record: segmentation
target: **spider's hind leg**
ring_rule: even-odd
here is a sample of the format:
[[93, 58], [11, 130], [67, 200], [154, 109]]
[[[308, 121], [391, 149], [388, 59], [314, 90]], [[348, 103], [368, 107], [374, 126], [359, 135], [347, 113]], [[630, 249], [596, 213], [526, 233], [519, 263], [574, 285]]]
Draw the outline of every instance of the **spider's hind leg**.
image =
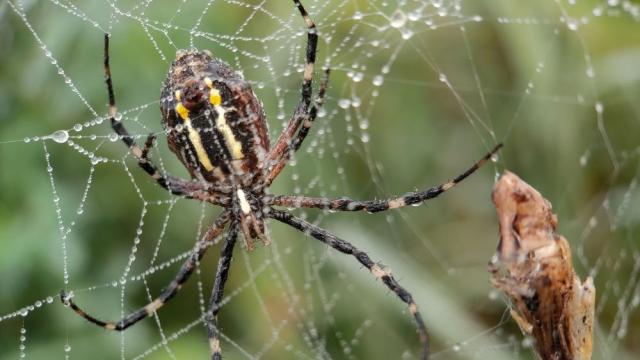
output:
[[381, 280], [384, 285], [390, 290], [395, 293], [398, 298], [408, 306], [408, 309], [415, 321], [422, 349], [421, 360], [427, 360], [429, 355], [429, 340], [426, 327], [421, 314], [411, 294], [403, 287], [398, 282], [390, 273], [374, 261], [364, 252], [345, 240], [341, 239], [327, 231], [300, 218], [294, 216], [286, 212], [271, 209], [269, 217], [288, 225], [316, 239], [342, 253], [353, 256], [359, 263], [367, 268], [376, 279]]
[[222, 232], [226, 224], [229, 220], [229, 213], [223, 212], [205, 234], [201, 241], [197, 243], [192, 253], [183, 264], [173, 280], [169, 284], [153, 301], [115, 322], [101, 320], [91, 315], [78, 306], [73, 300], [72, 294], [68, 293], [63, 290], [60, 294], [60, 298], [63, 304], [69, 307], [84, 319], [96, 325], [104, 328], [108, 330], [122, 331], [126, 329], [147, 317], [151, 316], [176, 295], [191, 276], [208, 249], [216, 242], [218, 237]]

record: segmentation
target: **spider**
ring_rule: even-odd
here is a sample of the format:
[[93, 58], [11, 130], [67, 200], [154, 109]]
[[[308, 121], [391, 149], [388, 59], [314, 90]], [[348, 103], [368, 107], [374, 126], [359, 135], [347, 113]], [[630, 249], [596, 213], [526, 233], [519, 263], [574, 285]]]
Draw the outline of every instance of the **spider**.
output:
[[270, 241], [264, 219], [273, 219], [288, 225], [344, 254], [351, 255], [406, 304], [415, 321], [421, 344], [422, 359], [428, 359], [429, 343], [425, 324], [413, 298], [383, 266], [373, 261], [366, 253], [344, 240], [319, 227], [276, 207], [293, 208], [314, 208], [335, 211], [355, 211], [380, 212], [422, 202], [434, 198], [453, 187], [481, 167], [502, 145], [498, 145], [470, 168], [450, 181], [431, 188], [384, 200], [356, 200], [348, 198], [334, 199], [284, 195], [269, 195], [267, 190], [306, 138], [323, 103], [330, 73], [327, 68], [314, 100], [312, 85], [318, 38], [316, 26], [299, 0], [292, 0], [307, 26], [306, 58], [299, 102], [284, 130], [271, 148], [263, 107], [247, 82], [227, 64], [213, 56], [209, 51], [179, 50], [161, 89], [160, 109], [170, 151], [174, 152], [192, 176], [189, 181], [162, 174], [148, 156], [156, 137], [149, 135], [142, 149], [126, 129], [117, 111], [109, 61], [109, 34], [104, 35], [104, 68], [111, 125], [137, 161], [139, 166], [163, 188], [175, 195], [217, 205], [223, 209], [168, 286], [150, 303], [115, 322], [102, 321], [81, 309], [66, 292], [61, 291], [61, 300], [86, 320], [109, 330], [122, 331], [152, 315], [177, 294], [211, 246], [222, 241], [212, 294], [202, 320], [207, 330], [212, 359], [222, 359], [218, 315], [238, 233], [242, 233], [246, 248], [251, 252], [257, 239], [267, 246]]

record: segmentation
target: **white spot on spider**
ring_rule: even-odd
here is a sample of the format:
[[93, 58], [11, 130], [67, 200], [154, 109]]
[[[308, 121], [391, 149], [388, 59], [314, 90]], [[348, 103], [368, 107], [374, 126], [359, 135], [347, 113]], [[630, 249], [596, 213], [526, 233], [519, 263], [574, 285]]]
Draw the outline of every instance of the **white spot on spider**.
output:
[[373, 275], [378, 279], [379, 279], [385, 276], [388, 276], [389, 274], [377, 265], [373, 265], [370, 270]]
[[406, 205], [404, 198], [399, 198], [397, 199], [396, 199], [389, 201], [389, 207], [390, 209], [394, 209], [402, 207]]
[[145, 307], [145, 312], [149, 315], [150, 315], [156, 312], [156, 310], [162, 306], [164, 304], [163, 303], [160, 299], [156, 299], [151, 303], [146, 306]]
[[409, 306], [409, 310], [412, 315], [415, 315], [418, 311], [417, 305], [415, 303], [411, 303]]
[[217, 339], [212, 339], [210, 342], [210, 346], [212, 353], [219, 353], [221, 352], [220, 341]]
[[244, 214], [248, 214], [252, 211], [251, 210], [250, 206], [246, 198], [244, 191], [240, 189], [237, 190], [237, 195], [239, 200], [241, 209]]
[[442, 186], [442, 190], [445, 191], [449, 190], [451, 188], [456, 185], [456, 183], [451, 181], [447, 183]]

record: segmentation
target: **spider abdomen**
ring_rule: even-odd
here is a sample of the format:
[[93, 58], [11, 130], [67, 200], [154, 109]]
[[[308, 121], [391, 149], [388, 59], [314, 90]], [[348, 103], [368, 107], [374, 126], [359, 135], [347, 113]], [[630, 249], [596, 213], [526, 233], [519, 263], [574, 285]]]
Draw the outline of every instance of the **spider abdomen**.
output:
[[174, 152], [189, 171], [192, 177], [203, 179], [210, 182], [240, 182], [242, 186], [252, 185], [257, 180], [264, 159], [269, 150], [268, 130], [262, 105], [253, 92], [249, 83], [225, 63], [211, 56], [209, 52], [191, 50], [178, 52], [162, 88], [160, 105], [161, 109], [163, 126], [167, 132], [168, 147]]

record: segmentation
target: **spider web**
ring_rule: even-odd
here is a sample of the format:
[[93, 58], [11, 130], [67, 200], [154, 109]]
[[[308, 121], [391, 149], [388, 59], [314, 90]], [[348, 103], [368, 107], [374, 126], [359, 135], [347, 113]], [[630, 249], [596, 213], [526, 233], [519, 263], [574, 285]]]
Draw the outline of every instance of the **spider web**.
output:
[[[308, 0], [303, 3], [317, 24], [320, 37], [316, 80], [322, 67], [332, 68], [328, 99], [303, 147], [271, 189], [271, 193], [380, 198], [434, 185], [458, 174], [498, 142], [506, 143], [500, 158], [440, 198], [422, 206], [373, 215], [309, 210], [294, 212], [348, 240], [385, 264], [416, 299], [432, 336], [433, 359], [532, 359], [531, 343], [507, 316], [505, 300], [490, 288], [485, 267], [497, 244], [497, 225], [489, 196], [494, 179], [504, 168], [514, 171], [541, 191], [554, 204], [562, 233], [570, 240], [580, 276], [593, 275], [597, 290], [595, 359], [632, 359], [640, 354], [640, 279], [638, 167], [640, 118], [640, 5], [632, 1], [545, 0], [532, 2], [439, 0], [405, 1]], [[97, 318], [115, 320], [145, 304], [166, 286], [220, 209], [167, 195], [144, 174], [108, 126], [102, 68], [102, 33], [112, 33], [111, 63], [119, 112], [129, 131], [143, 138], [150, 132], [160, 136], [151, 157], [167, 173], [188, 177], [165, 145], [158, 108], [159, 87], [177, 48], [207, 48], [250, 80], [267, 113], [272, 141], [280, 132], [298, 100], [304, 62], [305, 24], [289, 1], [222, 0], [169, 2], [149, 1], [8, 1], [0, 4], [0, 144], [2, 199], [0, 210], [0, 358], [161, 359], [207, 358], [208, 346], [201, 318], [210, 295], [218, 248], [211, 249], [186, 287], [154, 316], [121, 333], [107, 332], [84, 321], [57, 301], [59, 290], [73, 291], [76, 301]], [[220, 315], [224, 356], [230, 359], [339, 359], [418, 358], [419, 345], [414, 326], [403, 304], [354, 261], [291, 229], [270, 222], [272, 245], [251, 252], [237, 248]]]

